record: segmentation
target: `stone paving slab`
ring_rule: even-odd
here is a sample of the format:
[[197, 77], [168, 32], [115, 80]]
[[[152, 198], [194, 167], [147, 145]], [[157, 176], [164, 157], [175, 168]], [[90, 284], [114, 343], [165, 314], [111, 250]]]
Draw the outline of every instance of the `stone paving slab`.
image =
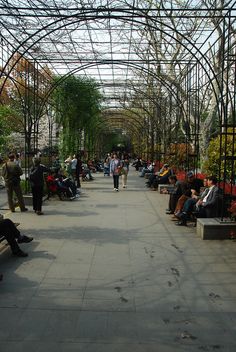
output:
[[177, 227], [164, 212], [168, 202], [168, 195], [163, 195], [145, 188], [145, 181], [132, 169], [128, 178], [128, 188], [114, 193], [111, 178], [96, 173], [94, 182], [82, 182], [83, 192], [79, 199], [71, 202], [52, 199], [44, 204], [44, 216], [36, 216], [33, 212], [8, 214], [12, 220], [21, 223], [20, 229], [23, 233], [34, 236], [34, 241], [29, 244], [22, 244], [22, 248], [30, 254], [28, 258], [12, 258], [9, 249], [0, 254], [0, 265], [4, 278], [0, 285], [0, 312], [1, 316], [0, 345], [0, 352], [62, 351], [67, 352], [132, 352], [159, 352], [225, 351], [232, 352], [236, 350], [236, 241], [203, 241], [197, 236], [195, 227]]

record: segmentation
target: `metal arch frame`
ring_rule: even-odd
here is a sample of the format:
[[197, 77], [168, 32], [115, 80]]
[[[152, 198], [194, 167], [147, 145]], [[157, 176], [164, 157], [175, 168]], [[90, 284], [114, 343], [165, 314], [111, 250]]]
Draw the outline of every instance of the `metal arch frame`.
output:
[[[184, 113], [186, 114], [185, 109], [182, 103], [181, 99], [178, 98], [177, 94], [170, 84], [165, 82], [162, 78], [159, 77], [152, 72], [150, 73], [148, 69], [145, 69], [136, 64], [133, 64], [129, 62], [121, 61], [116, 62], [117, 65], [129, 66], [137, 69], [143, 72], [150, 74], [158, 81], [161, 82], [168, 92], [172, 93], [176, 100], [176, 102], [180, 104]], [[94, 62], [80, 66], [80, 67], [70, 71], [70, 72], [60, 78], [55, 85], [51, 86], [50, 90], [49, 90], [47, 95], [43, 103], [44, 105], [52, 93], [54, 89], [67, 79], [67, 78], [80, 71], [99, 65], [103, 65], [112, 63], [112, 60], [100, 60], [95, 62]], [[114, 65], [114, 60], [113, 63]], [[151, 101], [150, 97], [149, 98]]]
[[[75, 73], [91, 67], [97, 65], [103, 65], [111, 62], [110, 60], [108, 61], [101, 60], [101, 61], [93, 63], [86, 64], [82, 66], [71, 71], [65, 75], [63, 76], [52, 86], [47, 95], [42, 103], [41, 110], [39, 110], [39, 115], [43, 109], [44, 106], [47, 102], [54, 89], [67, 79], [67, 78], [71, 76]], [[162, 83], [165, 88], [166, 88], [168, 93], [172, 93], [172, 95], [175, 99], [176, 103], [180, 103], [178, 104], [182, 106], [182, 111], [187, 117], [187, 112], [185, 112], [185, 109], [182, 103], [181, 99], [178, 98], [178, 93], [171, 87], [169, 83], [165, 82], [163, 79], [156, 75], [152, 72], [151, 75], [158, 81]], [[116, 65], [122, 65], [134, 67], [139, 70], [143, 72], [143, 71], [147, 71], [149, 74], [148, 69], [144, 69], [137, 64], [133, 64], [129, 62], [122, 62], [118, 61]], [[150, 100], [156, 106], [160, 106], [153, 98], [142, 92], [142, 94], [146, 96], [147, 100]], [[130, 110], [126, 107], [125, 108], [126, 110]]]
[[[98, 17], [98, 15], [93, 16], [84, 18], [85, 14], [84, 12], [81, 16], [76, 16], [77, 20], [72, 22], [68, 24], [63, 23], [62, 25], [57, 28], [50, 31], [45, 34], [38, 39], [26, 49], [22, 52], [21, 56], [24, 56], [29, 50], [31, 48], [42, 39], [61, 28], [66, 27], [75, 23], [78, 23], [78, 17], [83, 16], [80, 22], [93, 20], [99, 18], [114, 18], [119, 20], [124, 21], [123, 17], [119, 16], [102, 16]], [[156, 26], [150, 25], [150, 23], [144, 23], [141, 21], [134, 19], [133, 18], [131, 23], [144, 24], [150, 28], [157, 29], [171, 38], [176, 42], [178, 42], [195, 58], [197, 62], [199, 62], [211, 82], [208, 71], [201, 62], [199, 58], [194, 54], [192, 54], [191, 49], [189, 49], [187, 45], [181, 43], [172, 35], [167, 32]], [[65, 19], [75, 18], [75, 15], [70, 15], [68, 16], [61, 16], [58, 20], [54, 21], [43, 27], [35, 33], [31, 35], [18, 46], [8, 60], [3, 69], [4, 71], [9, 61], [15, 53], [19, 51], [27, 41], [31, 39], [36, 35], [53, 25]], [[195, 49], [203, 60], [209, 64], [204, 56], [198, 48], [184, 35], [180, 32], [173, 28], [169, 25], [165, 24], [166, 27], [172, 30], [185, 40], [189, 45]], [[86, 14], [88, 15], [90, 12], [95, 13], [107, 11], [110, 15], [111, 12], [122, 12], [121, 9], [109, 9], [103, 8], [101, 9], [97, 9], [87, 10]], [[146, 13], [142, 13], [139, 8], [137, 8], [138, 14], [138, 18], [143, 17], [146, 19], [156, 23], [160, 23], [161, 22]], [[209, 67], [217, 84], [221, 93], [221, 86], [215, 73], [210, 64]], [[130, 8], [129, 10], [123, 10], [124, 13], [135, 15], [135, 11], [131, 12]], [[214, 86], [212, 84], [213, 91], [215, 95], [217, 102], [218, 100], [218, 95], [216, 94]], [[18, 60], [17, 60], [8, 73], [10, 74], [16, 64], [17, 64]], [[125, 22], [130, 22], [131, 19], [127, 18], [126, 17]], [[218, 16], [224, 20], [225, 16]], [[224, 99], [220, 101], [224, 103]], [[2, 89], [1, 87], [0, 94], [1, 94]], [[220, 110], [219, 115], [220, 117]]]
[[[159, 31], [166, 34], [166, 35], [174, 40], [174, 42], [180, 43], [187, 51], [191, 53], [192, 55], [197, 61], [201, 66], [208, 78], [210, 78], [208, 73], [200, 59], [195, 53], [193, 55], [190, 49], [176, 38], [171, 34], [170, 34], [164, 30], [159, 28]], [[213, 86], [211, 78], [209, 80], [216, 98], [216, 101], [221, 101], [221, 104], [224, 105], [224, 99], [221, 99], [222, 94], [222, 90], [220, 84], [218, 80], [218, 76], [216, 76], [214, 71], [210, 64], [209, 67], [213, 74], [213, 76], [219, 88], [220, 95], [216, 94], [214, 84]], [[86, 21], [87, 22], [93, 19], [100, 18], [115, 18], [121, 20], [119, 21], [124, 21], [123, 16], [111, 16], [110, 13], [111, 11], [103, 8], [101, 12], [109, 11], [109, 16], [102, 16], [98, 17], [97, 13], [98, 11], [96, 8], [96, 16], [92, 16], [84, 18], [85, 14], [83, 12], [82, 16], [83, 16], [80, 22]], [[46, 28], [50, 28], [50, 26], [60, 22], [65, 19], [76, 17], [74, 16], [62, 16], [57, 20], [53, 22], [42, 28], [25, 40], [21, 45], [27, 43], [28, 40], [32, 38]], [[43, 38], [49, 34], [54, 32], [61, 28], [67, 27], [67, 26], [78, 22], [78, 16], [76, 16], [77, 20], [69, 24], [65, 23], [53, 30], [48, 32], [39, 38], [25, 50], [22, 56], [33, 46]], [[200, 51], [192, 41], [189, 41], [187, 37], [180, 32], [175, 29], [177, 28], [172, 28], [172, 26], [165, 24], [165, 27], [171, 29], [178, 34], [183, 38], [199, 53], [201, 58], [205, 59], [205, 58]], [[150, 28], [155, 29], [158, 27], [152, 25], [161, 22], [146, 13], [145, 13], [144, 18], [148, 23], [145, 22], [144, 25]], [[132, 23], [143, 24], [143, 20], [137, 20], [133, 18], [131, 20], [126, 18], [125, 20], [127, 22], [132, 21]], [[219, 104], [217, 104], [218, 114], [220, 118], [221, 115], [219, 109]], [[149, 74], [152, 72], [147, 69], [141, 68]], [[220, 19], [224, 20], [225, 16], [220, 15]], [[114, 66], [114, 61], [110, 59], [110, 63]], [[119, 8], [112, 11], [115, 11], [121, 12]], [[12, 65], [11, 71], [17, 62], [17, 60], [13, 66]], [[184, 108], [183, 111], [187, 119], [186, 113]], [[132, 11], [132, 15], [134, 15], [136, 11]], [[126, 13], [130, 13], [129, 9]], [[89, 12], [91, 12], [87, 10], [87, 16]], [[132, 65], [128, 62], [126, 64]], [[160, 77], [157, 78], [161, 81]], [[151, 20], [152, 24], [149, 24]], [[167, 85], [166, 81], [164, 85]], [[97, 60], [96, 65], [98, 66]], [[225, 108], [222, 109], [225, 111]], [[91, 11], [93, 13], [94, 10]], [[75, 72], [77, 71], [75, 68]]]
[[[133, 127], [133, 123], [132, 125], [131, 122], [126, 120], [126, 121], [121, 117], [114, 117], [112, 118], [112, 117], [106, 121], [109, 122], [107, 121], [121, 122], [122, 124], [125, 123], [131, 124], [131, 127]], [[139, 131], [133, 130], [134, 133], [136, 137], [140, 137]]]

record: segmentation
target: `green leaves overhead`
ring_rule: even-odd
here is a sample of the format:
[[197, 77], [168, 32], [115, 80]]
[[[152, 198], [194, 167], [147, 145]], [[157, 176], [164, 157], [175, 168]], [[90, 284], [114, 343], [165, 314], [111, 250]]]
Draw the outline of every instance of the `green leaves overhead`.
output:
[[85, 77], [80, 77], [70, 76], [68, 77], [55, 77], [54, 82], [55, 88], [53, 94], [53, 98], [56, 108], [56, 120], [62, 128], [61, 134], [62, 150], [63, 154], [73, 153], [82, 148], [91, 146], [81, 146], [82, 135], [88, 136], [93, 133], [100, 118], [101, 105], [102, 97], [98, 89], [97, 83], [93, 80]]

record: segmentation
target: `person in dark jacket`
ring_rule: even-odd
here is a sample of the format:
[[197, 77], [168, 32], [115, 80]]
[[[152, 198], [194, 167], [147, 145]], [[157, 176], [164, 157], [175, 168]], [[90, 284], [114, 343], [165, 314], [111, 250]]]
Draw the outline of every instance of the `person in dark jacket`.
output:
[[9, 207], [12, 212], [15, 212], [15, 205], [13, 199], [13, 193], [15, 193], [17, 197], [19, 206], [21, 210], [21, 212], [24, 212], [28, 210], [25, 206], [20, 183], [20, 177], [23, 173], [23, 172], [20, 166], [15, 163], [15, 154], [13, 153], [9, 153], [9, 160], [5, 163], [3, 165], [2, 170], [2, 174], [4, 178], [6, 186]]
[[48, 172], [51, 170], [45, 166], [41, 164], [41, 159], [37, 157], [36, 156], [33, 160], [33, 167], [31, 168], [29, 177], [31, 185], [32, 190], [33, 202], [33, 209], [37, 215], [43, 215], [42, 208], [43, 191], [44, 187], [44, 173]]
[[76, 157], [77, 161], [76, 166], [75, 176], [77, 184], [78, 185], [76, 185], [79, 190], [81, 187], [80, 178], [82, 174], [82, 161], [79, 154], [77, 154]]

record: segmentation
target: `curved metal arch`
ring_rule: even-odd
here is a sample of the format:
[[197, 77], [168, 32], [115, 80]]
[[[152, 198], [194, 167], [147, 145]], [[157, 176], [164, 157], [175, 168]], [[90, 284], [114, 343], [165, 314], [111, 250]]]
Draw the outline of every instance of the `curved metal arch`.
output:
[[[181, 42], [172, 35], [159, 27], [150, 25], [149, 23], [145, 23], [145, 25], [153, 29], [157, 29], [164, 34], [168, 36], [185, 48], [200, 64], [205, 73], [211, 82], [208, 71], [196, 55], [192, 53], [187, 44]], [[19, 51], [22, 46], [30, 39], [31, 39], [42, 31], [59, 22], [65, 19], [73, 18], [76, 16], [63, 16], [51, 23], [45, 26], [37, 31], [31, 35], [18, 46], [15, 51], [10, 57], [3, 69], [4, 71], [9, 61], [15, 53]], [[9, 71], [10, 74], [14, 67], [20, 59], [22, 57], [37, 43], [48, 35], [54, 32], [59, 29], [78, 22], [78, 15], [77, 20], [72, 22], [68, 24], [63, 23], [62, 25], [55, 29], [55, 28], [48, 32], [37, 40], [26, 49], [22, 53], [18, 59], [14, 64]], [[176, 33], [181, 37], [185, 39], [188, 44], [195, 48], [198, 53], [203, 60], [209, 64], [204, 56], [198, 48], [184, 35], [180, 32], [173, 28], [168, 24], [164, 24], [168, 29], [172, 30]], [[135, 9], [139, 12], [135, 12], [134, 8], [132, 8], [132, 12], [125, 9], [123, 12], [132, 15], [137, 14], [140, 18], [140, 13], [147, 19], [160, 24], [160, 20], [154, 18], [146, 13], [143, 13], [139, 8]], [[105, 16], [104, 15], [99, 17], [100, 18], [111, 18], [111, 10], [103, 7], [102, 9], [89, 9], [86, 13], [95, 13], [107, 11], [110, 14]], [[92, 16], [90, 18], [86, 17], [84, 11], [82, 15], [81, 21], [90, 21], [98, 19], [98, 15]], [[220, 82], [219, 82], [213, 68], [210, 64], [209, 67], [217, 83], [220, 93], [221, 91]], [[143, 24], [143, 22], [138, 20], [131, 17], [132, 18], [125, 18], [125, 21], [139, 24]], [[218, 97], [216, 93], [213, 83], [212, 86], [215, 96], [217, 103], [218, 101]], [[113, 18], [118, 19], [124, 22], [124, 19], [120, 16], [113, 16]], [[112, 9], [112, 12], [121, 12], [121, 9]], [[222, 104], [224, 105], [224, 100], [222, 100]], [[1, 88], [0, 93], [1, 95]]]
[[[109, 118], [115, 118], [114, 114], [115, 115], [119, 115], [121, 119], [123, 114], [124, 118], [125, 118], [125, 114], [123, 111], [123, 113], [121, 112], [115, 111], [113, 112], [112, 113], [110, 117], [108, 116], [109, 117], [105, 120], [109, 120]], [[135, 124], [136, 122], [139, 126], [140, 127], [136, 127], [141, 129], [143, 128], [143, 124], [138, 120], [134, 117], [133, 116], [129, 116], [129, 118], [135, 121]], [[125, 109], [125, 110], [130, 111], [135, 115], [137, 115], [139, 118], [139, 114], [136, 113], [129, 109]], [[129, 119], [125, 120], [128, 121], [129, 121]], [[107, 110], [109, 110], [108, 108]], [[106, 116], [105, 117], [106, 119]]]
[[[22, 84], [20, 83], [11, 76], [8, 76], [7, 80], [9, 80], [13, 83], [17, 90], [18, 94], [21, 100], [22, 98], [22, 93], [21, 93], [17, 84], [17, 83], [21, 86], [25, 88], [27, 88]], [[0, 104], [2, 104], [2, 102], [0, 99]]]
[[[129, 124], [132, 129], [134, 126], [131, 121], [127, 121], [126, 119], [126, 121], [122, 118], [112, 117], [114, 118], [110, 118], [111, 123], [113, 119], [114, 122], [121, 122], [122, 124], [124, 123]], [[132, 131], [136, 137], [140, 137], [140, 135], [139, 130], [135, 130], [133, 129]]]
[[[63, 82], [69, 77], [78, 72], [81, 71], [85, 70], [94, 66], [98, 66], [106, 64], [113, 64], [128, 66], [138, 69], [141, 71], [143, 71], [151, 76], [153, 76], [157, 81], [161, 82], [168, 92], [172, 93], [177, 103], [179, 103], [181, 107], [185, 117], [187, 116], [187, 113], [185, 108], [180, 98], [179, 97], [177, 92], [173, 89], [169, 83], [170, 82], [165, 81], [157, 75], [150, 71], [146, 68], [141, 67], [137, 64], [136, 63], [134, 64], [128, 61], [122, 60], [123, 61], [109, 60], [101, 60], [94, 62], [85, 64], [78, 68], [76, 68], [64, 75], [49, 89], [47, 94], [42, 102], [42, 107], [40, 111], [42, 111], [44, 105], [45, 105], [53, 91], [55, 89]], [[149, 96], [149, 100], [153, 100], [150, 98]], [[156, 105], [155, 101], [154, 104]]]

